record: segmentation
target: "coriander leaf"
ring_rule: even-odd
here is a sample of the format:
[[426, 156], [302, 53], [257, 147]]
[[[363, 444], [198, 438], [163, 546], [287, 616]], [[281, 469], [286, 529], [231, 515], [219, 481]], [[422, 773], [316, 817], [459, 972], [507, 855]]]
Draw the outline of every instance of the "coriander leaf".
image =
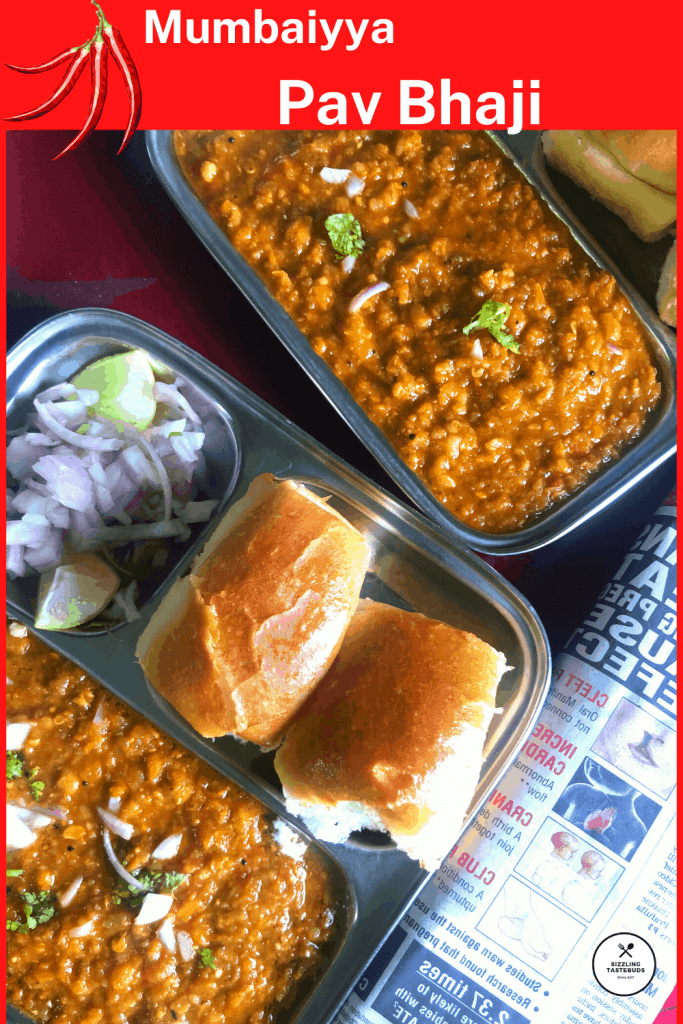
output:
[[[42, 781], [29, 781], [29, 787], [35, 801], [39, 801], [46, 784]], [[29, 779], [33, 780], [38, 773], [39, 769], [35, 768], [31, 772]]]
[[23, 869], [7, 869], [6, 873], [6, 877], [17, 877], [23, 874]]
[[216, 969], [215, 964], [215, 955], [209, 948], [201, 948], [198, 952], [197, 956], [201, 966], [210, 968], [214, 970]]
[[360, 255], [366, 245], [362, 237], [361, 227], [357, 219], [350, 213], [331, 214], [325, 221], [325, 226], [334, 249], [339, 257]]
[[24, 909], [26, 921], [22, 923], [15, 921], [7, 920], [6, 925], [8, 931], [19, 931], [25, 934], [39, 925], [48, 921], [58, 912], [55, 904], [56, 898], [54, 893], [46, 891], [31, 892], [27, 891], [19, 894], [26, 905]]
[[467, 326], [463, 328], [463, 333], [467, 335], [473, 329], [485, 329], [489, 331], [490, 335], [504, 347], [515, 352], [519, 352], [519, 344], [505, 328], [505, 322], [510, 314], [511, 308], [509, 304], [497, 302], [493, 300], [487, 300], [478, 313]]
[[20, 777], [22, 773], [22, 760], [20, 755], [13, 751], [6, 751], [6, 776], [7, 780]]
[[145, 895], [150, 892], [158, 893], [165, 892], [170, 892], [176, 889], [188, 876], [178, 872], [163, 872], [146, 868], [134, 869], [131, 873], [144, 887], [144, 892], [121, 880], [116, 883], [111, 894], [112, 902], [117, 905], [123, 904], [130, 909], [134, 909], [142, 905]]

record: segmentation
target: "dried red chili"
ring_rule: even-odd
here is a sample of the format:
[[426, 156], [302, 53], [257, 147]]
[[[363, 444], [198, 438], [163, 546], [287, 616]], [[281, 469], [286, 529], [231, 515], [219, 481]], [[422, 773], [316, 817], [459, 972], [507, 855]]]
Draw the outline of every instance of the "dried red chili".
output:
[[26, 67], [7, 65], [10, 69], [27, 74], [34, 74], [53, 69], [71, 58], [71, 62], [62, 81], [54, 93], [38, 108], [4, 119], [10, 121], [26, 120], [39, 117], [56, 107], [74, 87], [89, 57], [91, 66], [91, 90], [90, 105], [85, 124], [76, 137], [55, 159], [76, 148], [95, 128], [100, 118], [106, 97], [108, 52], [111, 53], [123, 77], [129, 101], [129, 114], [123, 140], [118, 152], [122, 151], [130, 140], [140, 119], [142, 98], [139, 78], [134, 63], [119, 31], [108, 22], [97, 0], [91, 0], [98, 13], [98, 27], [92, 39], [82, 46], [69, 48], [41, 65]]
[[86, 43], [65, 50], [58, 54], [50, 60], [42, 64], [33, 66], [20, 66], [9, 64], [5, 65], [10, 69], [25, 74], [34, 74], [54, 69], [82, 49], [90, 44]]
[[141, 90], [138, 73], [120, 32], [108, 22], [97, 0], [91, 0], [97, 9], [101, 19], [104, 38], [115, 61], [124, 79], [130, 105], [128, 122], [121, 145], [118, 151], [117, 155], [126, 147], [136, 128], [141, 116], [142, 102]]
[[78, 50], [56, 91], [40, 106], [24, 113], [6, 118], [4, 119], [10, 121], [17, 121], [31, 119], [39, 117], [56, 107], [73, 88], [85, 67], [88, 60], [92, 44], [92, 40]]
[[90, 106], [86, 120], [81, 130], [75, 137], [53, 160], [58, 159], [82, 143], [95, 128], [100, 118], [106, 97], [107, 77], [107, 58], [108, 52], [107, 45], [102, 36], [102, 27], [100, 22], [91, 47], [91, 91]]

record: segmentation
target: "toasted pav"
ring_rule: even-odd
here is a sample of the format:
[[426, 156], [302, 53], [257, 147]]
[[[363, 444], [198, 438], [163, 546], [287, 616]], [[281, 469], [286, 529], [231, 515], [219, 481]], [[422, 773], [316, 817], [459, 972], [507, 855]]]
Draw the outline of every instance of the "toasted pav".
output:
[[321, 498], [302, 485], [264, 475], [254, 479], [245, 497], [231, 507], [212, 535], [189, 576], [176, 582], [160, 605], [140, 639], [136, 652], [148, 679], [197, 731], [208, 738], [230, 734], [268, 748], [276, 745], [285, 726], [332, 663], [356, 607], [370, 554], [363, 536]]

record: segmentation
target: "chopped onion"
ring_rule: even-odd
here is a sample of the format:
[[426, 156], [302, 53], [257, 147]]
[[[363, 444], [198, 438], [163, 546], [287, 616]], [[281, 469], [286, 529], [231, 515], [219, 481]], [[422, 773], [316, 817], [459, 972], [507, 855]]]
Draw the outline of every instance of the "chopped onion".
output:
[[352, 270], [356, 262], [357, 257], [353, 256], [346, 256], [342, 261], [341, 266], [344, 273], [349, 274]]
[[108, 801], [108, 808], [111, 812], [116, 813], [120, 810], [121, 802], [121, 798], [117, 797], [111, 796]]
[[212, 499], [198, 502], [189, 502], [184, 506], [179, 507], [177, 511], [178, 517], [187, 523], [192, 523], [205, 522], [209, 520], [218, 503], [217, 499]]
[[23, 545], [7, 545], [6, 568], [7, 572], [13, 576], [23, 576], [25, 573], [25, 562], [24, 558], [25, 548]]
[[25, 741], [34, 723], [30, 722], [16, 722], [6, 724], [6, 750], [10, 751], [22, 749]]
[[28, 633], [27, 627], [22, 623], [11, 621], [9, 628], [10, 635], [16, 638], [25, 638]]
[[176, 936], [181, 959], [185, 962], [192, 960], [195, 955], [195, 947], [190, 935], [184, 931], [179, 931]]
[[94, 926], [94, 920], [92, 919], [69, 932], [69, 936], [75, 938], [84, 937], [92, 933]]
[[354, 174], [351, 174], [346, 183], [346, 193], [349, 198], [352, 198], [362, 192], [365, 186], [365, 182]]
[[623, 350], [617, 346], [616, 346], [611, 343], [609, 343], [607, 347], [610, 352], [617, 354], [623, 354]]
[[414, 219], [419, 219], [420, 215], [417, 210], [413, 203], [410, 200], [406, 199], [404, 201], [404, 208], [406, 213], [409, 218]]
[[162, 924], [157, 933], [160, 940], [170, 953], [175, 953], [176, 941], [174, 930], [173, 921], [169, 916]]
[[126, 840], [130, 840], [135, 832], [134, 827], [130, 824], [121, 820], [108, 810], [97, 806], [97, 813], [106, 826], [113, 832], [120, 837]]
[[320, 172], [322, 179], [328, 183], [337, 184], [343, 183], [351, 176], [351, 171], [347, 169], [337, 169], [329, 167], [323, 167]]
[[166, 916], [170, 910], [173, 900], [173, 896], [167, 894], [147, 893], [144, 899], [139, 912], [135, 920], [135, 925], [143, 925], [152, 923]]
[[81, 875], [76, 878], [63, 895], [59, 897], [59, 901], [62, 907], [67, 907], [72, 902], [80, 887], [83, 881], [83, 876]]
[[364, 289], [355, 296], [349, 304], [348, 308], [349, 312], [355, 312], [361, 308], [369, 299], [382, 292], [390, 288], [389, 282], [379, 282]]
[[175, 856], [178, 852], [182, 839], [182, 834], [173, 834], [161, 842], [150, 855], [154, 859], [164, 860]]
[[103, 843], [107, 857], [112, 866], [118, 875], [130, 886], [142, 892], [149, 892], [148, 886], [142, 884], [123, 866], [115, 855], [111, 841], [110, 831], [106, 827], [103, 831]]
[[15, 807], [9, 803], [6, 807], [6, 844], [9, 849], [22, 849], [32, 844], [36, 838], [36, 834], [22, 818], [20, 811], [24, 809]]
[[[104, 697], [100, 702], [95, 712], [93, 719], [93, 724], [99, 726], [103, 724], [103, 719]], [[119, 809], [111, 806], [111, 799], [109, 805], [109, 810], [114, 811]]]
[[472, 357], [479, 360], [483, 358], [483, 350], [479, 339], [475, 339], [472, 345]]

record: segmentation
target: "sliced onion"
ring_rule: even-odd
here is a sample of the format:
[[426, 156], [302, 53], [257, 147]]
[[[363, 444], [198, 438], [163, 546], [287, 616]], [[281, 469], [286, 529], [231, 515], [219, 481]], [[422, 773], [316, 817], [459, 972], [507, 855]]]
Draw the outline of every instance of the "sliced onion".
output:
[[409, 218], [414, 219], [419, 219], [420, 215], [413, 203], [410, 200], [406, 199], [404, 201], [404, 208], [406, 213]]
[[623, 354], [623, 350], [617, 346], [611, 343], [609, 343], [607, 347], [610, 352], [617, 354]]
[[171, 500], [172, 500], [170, 483], [166, 469], [156, 451], [149, 441], [132, 428], [124, 426], [123, 429], [126, 436], [134, 443], [140, 446], [146, 455], [151, 459], [157, 472], [159, 483], [162, 489], [164, 500], [164, 522], [170, 521], [171, 513]]
[[[104, 697], [100, 702], [95, 712], [93, 719], [93, 724], [99, 726], [103, 724], [104, 716], [103, 717], [104, 702], [105, 704]], [[111, 800], [110, 800], [108, 809], [111, 811], [115, 811], [119, 809], [111, 806]]]
[[347, 169], [338, 169], [330, 167], [325, 167], [321, 169], [320, 174], [321, 178], [328, 183], [335, 184], [340, 184], [345, 182], [351, 176], [351, 171]]
[[365, 186], [365, 182], [354, 174], [351, 174], [346, 183], [346, 193], [349, 198], [352, 198], [362, 192]]
[[186, 534], [186, 525], [180, 519], [167, 522], [144, 523], [120, 526], [102, 527], [98, 529], [93, 539], [99, 543], [119, 543], [131, 540], [156, 539]]
[[80, 887], [83, 881], [83, 876], [81, 875], [74, 880], [63, 895], [59, 897], [59, 901], [62, 907], [67, 907], [72, 902]]
[[69, 932], [69, 936], [75, 938], [84, 937], [92, 933], [94, 926], [94, 920], [92, 919]]
[[63, 822], [69, 821], [68, 812], [59, 807], [46, 807], [40, 806], [40, 816], [45, 815], [52, 819]]
[[112, 866], [118, 875], [130, 886], [142, 892], [149, 892], [148, 887], [140, 883], [119, 861], [114, 852], [109, 831], [106, 827], [103, 831], [103, 843], [107, 857]]
[[[17, 722], [6, 724], [6, 750], [10, 751], [22, 749], [25, 741], [31, 729], [35, 723], [29, 722]], [[24, 626], [24, 635], [26, 635], [26, 630]]]
[[176, 942], [173, 921], [169, 916], [162, 924], [157, 933], [160, 940], [169, 952], [174, 953], [176, 948]]
[[38, 398], [33, 402], [39, 418], [52, 433], [62, 440], [78, 448], [100, 451], [117, 451], [123, 447], [123, 442], [113, 438], [108, 439], [79, 434], [63, 426], [53, 414], [54, 407], [51, 402], [42, 403]]
[[187, 962], [193, 959], [195, 955], [195, 947], [190, 935], [184, 931], [179, 931], [176, 936], [181, 959], [185, 962]]
[[114, 599], [115, 604], [122, 609], [126, 622], [133, 622], [142, 616], [135, 605], [135, 597], [137, 588], [137, 584], [134, 580], [125, 590], [117, 592]]
[[341, 266], [344, 273], [349, 274], [352, 270], [356, 262], [357, 257], [353, 256], [346, 256], [342, 261]]
[[166, 916], [169, 912], [173, 902], [173, 896], [166, 894], [150, 893], [148, 892], [144, 899], [139, 912], [135, 920], [135, 925], [143, 925], [152, 923]]
[[162, 841], [151, 854], [151, 858], [162, 860], [168, 859], [175, 856], [178, 852], [182, 839], [182, 834], [173, 834]]
[[117, 817], [111, 812], [105, 808], [97, 807], [97, 813], [106, 826], [119, 837], [129, 841], [132, 837], [135, 831], [133, 826]]
[[174, 406], [182, 411], [188, 419], [190, 419], [193, 425], [201, 429], [202, 425], [199, 417], [185, 397], [178, 389], [178, 385], [169, 385], [157, 382], [154, 389], [155, 399]]
[[361, 308], [369, 299], [382, 292], [390, 288], [389, 282], [379, 282], [364, 289], [355, 296], [349, 304], [348, 308], [349, 312], [355, 312]]

